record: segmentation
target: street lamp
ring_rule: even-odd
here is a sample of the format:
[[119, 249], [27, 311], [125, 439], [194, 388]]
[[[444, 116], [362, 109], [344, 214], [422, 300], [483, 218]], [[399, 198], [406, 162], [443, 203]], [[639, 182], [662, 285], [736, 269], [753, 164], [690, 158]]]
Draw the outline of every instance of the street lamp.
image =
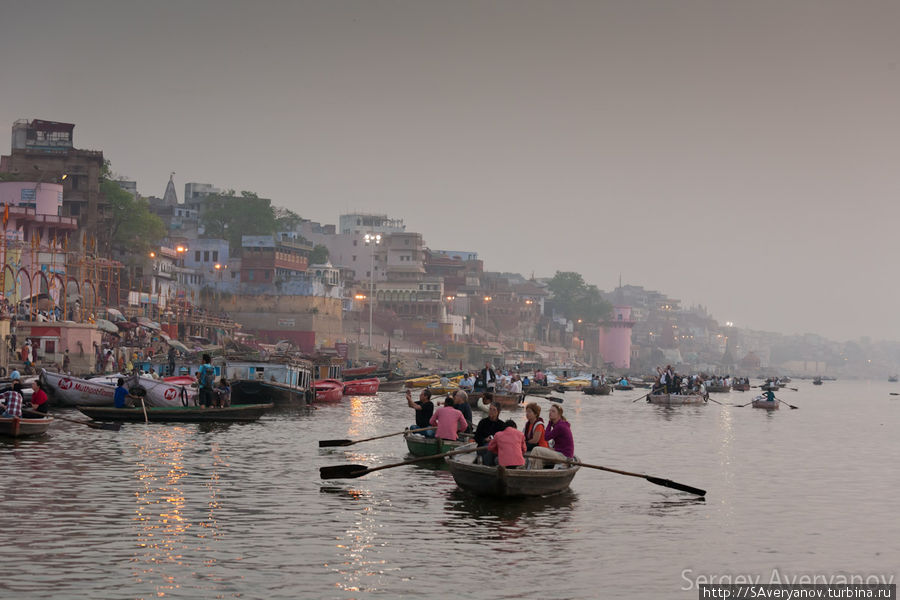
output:
[[364, 237], [364, 241], [367, 246], [371, 246], [372, 251], [370, 277], [369, 300], [369, 325], [368, 346], [372, 349], [373, 308], [374, 300], [375, 300], [374, 291], [374, 270], [376, 246], [380, 244], [382, 239], [382, 234], [370, 234], [366, 233]]

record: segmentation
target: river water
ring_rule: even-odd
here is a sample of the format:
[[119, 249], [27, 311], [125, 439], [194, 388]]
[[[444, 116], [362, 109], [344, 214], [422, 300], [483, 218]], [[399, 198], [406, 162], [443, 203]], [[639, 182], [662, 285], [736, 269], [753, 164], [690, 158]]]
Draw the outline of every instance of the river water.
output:
[[[344, 399], [340, 404], [278, 411], [253, 424], [218, 426], [201, 425], [125, 424], [119, 433], [59, 422], [42, 439], [0, 442], [1, 525], [4, 566], [0, 589], [2, 598], [398, 598], [403, 597], [488, 598], [697, 598], [696, 584], [743, 575], [765, 582], [843, 576], [900, 578], [900, 526], [896, 517], [899, 395], [900, 385], [883, 382], [827, 382], [822, 387], [798, 380], [778, 396], [800, 408], [775, 411], [709, 405], [668, 409], [630, 401], [642, 392], [617, 392], [607, 397], [565, 393], [564, 409], [574, 431], [577, 455], [585, 462], [663, 477], [709, 490], [705, 501], [631, 477], [582, 468], [567, 493], [541, 499], [502, 502], [475, 498], [457, 489], [449, 473], [432, 465], [387, 469], [359, 479], [320, 481], [318, 467], [355, 462], [375, 466], [409, 458], [401, 436], [339, 448], [318, 449], [318, 439], [368, 437], [401, 430], [413, 420], [401, 393]], [[723, 403], [747, 403], [755, 392], [713, 395]]]

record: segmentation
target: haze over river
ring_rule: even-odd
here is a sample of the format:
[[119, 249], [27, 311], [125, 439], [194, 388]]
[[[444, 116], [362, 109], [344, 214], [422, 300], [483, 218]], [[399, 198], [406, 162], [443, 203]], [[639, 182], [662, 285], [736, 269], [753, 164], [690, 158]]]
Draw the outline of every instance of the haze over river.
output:
[[[404, 466], [349, 480], [320, 481], [318, 467], [356, 462], [371, 466], [402, 461], [409, 456], [401, 436], [339, 448], [318, 449], [318, 439], [369, 437], [402, 430], [414, 420], [400, 393], [344, 399], [340, 404], [277, 411], [252, 424], [231, 426], [126, 424], [116, 433], [58, 421], [43, 439], [0, 442], [2, 556], [5, 564], [0, 589], [3, 598], [395, 598], [399, 597], [490, 598], [697, 598], [697, 577], [748, 575], [768, 584], [774, 575], [784, 582], [803, 576], [861, 575], [900, 579], [900, 521], [897, 517], [900, 397], [900, 383], [839, 381], [817, 386], [797, 379], [778, 396], [800, 408], [775, 411], [707, 405], [667, 409], [631, 401], [644, 391], [617, 392], [607, 397], [561, 394], [575, 437], [577, 455], [585, 462], [663, 477], [708, 490], [705, 501], [635, 478], [582, 468], [568, 493], [542, 499], [502, 502], [476, 498], [458, 490], [449, 472], [434, 467]], [[719, 402], [743, 404], [759, 391], [712, 395]], [[524, 412], [511, 414], [522, 427]]]

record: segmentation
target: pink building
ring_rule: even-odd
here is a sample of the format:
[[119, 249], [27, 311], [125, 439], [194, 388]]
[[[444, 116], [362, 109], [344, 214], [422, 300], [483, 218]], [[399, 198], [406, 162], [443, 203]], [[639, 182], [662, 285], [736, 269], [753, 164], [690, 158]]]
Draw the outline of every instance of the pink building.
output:
[[631, 331], [635, 323], [631, 319], [631, 306], [614, 306], [612, 318], [603, 323], [599, 331], [599, 349], [605, 363], [611, 363], [617, 369], [630, 369], [631, 347]]

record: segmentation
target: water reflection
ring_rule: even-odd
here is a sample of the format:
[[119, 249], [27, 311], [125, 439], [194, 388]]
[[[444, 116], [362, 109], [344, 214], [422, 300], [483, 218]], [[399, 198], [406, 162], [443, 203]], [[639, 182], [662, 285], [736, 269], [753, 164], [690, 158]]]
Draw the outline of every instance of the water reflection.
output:
[[[560, 525], [570, 518], [578, 501], [578, 495], [570, 488], [558, 494], [542, 497], [510, 499], [475, 496], [458, 488], [454, 488], [446, 494], [445, 509], [446, 517], [438, 522], [443, 526], [456, 533], [464, 531], [483, 539], [517, 538], [538, 533], [535, 529], [551, 529]], [[472, 525], [490, 525], [490, 529], [472, 532]]]

